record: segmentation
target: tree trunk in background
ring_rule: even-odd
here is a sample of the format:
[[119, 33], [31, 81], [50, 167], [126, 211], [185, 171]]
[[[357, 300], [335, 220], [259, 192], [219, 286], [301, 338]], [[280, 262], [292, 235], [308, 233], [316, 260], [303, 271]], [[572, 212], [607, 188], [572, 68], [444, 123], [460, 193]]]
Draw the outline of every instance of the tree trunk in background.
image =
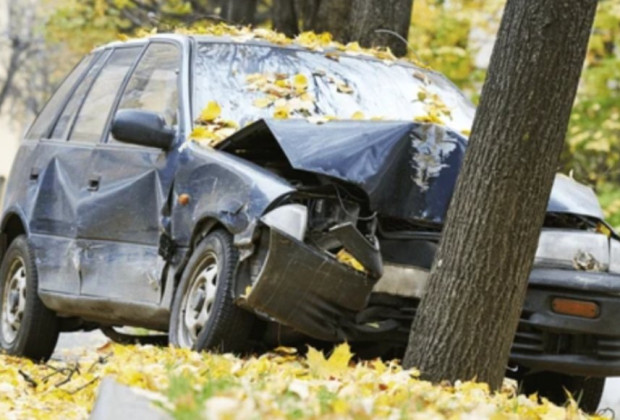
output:
[[296, 36], [299, 32], [299, 25], [294, 1], [290, 0], [273, 0], [272, 15], [274, 30], [281, 32], [290, 37]]
[[558, 164], [597, 5], [596, 0], [508, 0], [475, 119], [471, 137], [430, 277], [428, 288], [415, 316], [404, 362], [407, 367], [418, 366], [424, 378], [434, 381], [478, 378], [496, 390], [501, 384], [519, 317], [555, 172]]
[[349, 26], [352, 0], [319, 0], [314, 3], [316, 8], [313, 12], [313, 27], [304, 28], [304, 30], [312, 30], [318, 33], [325, 32], [330, 32], [335, 40], [345, 43], [350, 42], [350, 30]]
[[[412, 12], [413, 0], [353, 0], [349, 24], [349, 37], [353, 40], [358, 40], [362, 46], [368, 47], [379, 46], [387, 46], [398, 56], [406, 55], [408, 45], [407, 41]], [[387, 30], [398, 34], [398, 36], [391, 33], [377, 32], [377, 30]]]
[[319, 6], [321, 0], [294, 0], [298, 11], [298, 15], [301, 19], [302, 25], [303, 30], [310, 30], [315, 27], [316, 23], [317, 14]]
[[253, 24], [257, 8], [257, 0], [223, 0], [220, 14], [222, 18], [231, 23], [236, 24]]

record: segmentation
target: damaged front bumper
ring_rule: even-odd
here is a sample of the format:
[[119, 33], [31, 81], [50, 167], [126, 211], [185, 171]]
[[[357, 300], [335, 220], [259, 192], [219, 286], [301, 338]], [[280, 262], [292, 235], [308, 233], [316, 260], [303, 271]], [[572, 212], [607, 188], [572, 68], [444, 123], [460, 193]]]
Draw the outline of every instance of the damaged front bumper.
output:
[[249, 307], [301, 332], [315, 338], [328, 341], [346, 340], [348, 335], [340, 320], [348, 317], [365, 308], [376, 280], [367, 274], [354, 269], [340, 262], [334, 257], [274, 228], [269, 228], [269, 237], [268, 252], [257, 280], [247, 295], [242, 298], [240, 304]]

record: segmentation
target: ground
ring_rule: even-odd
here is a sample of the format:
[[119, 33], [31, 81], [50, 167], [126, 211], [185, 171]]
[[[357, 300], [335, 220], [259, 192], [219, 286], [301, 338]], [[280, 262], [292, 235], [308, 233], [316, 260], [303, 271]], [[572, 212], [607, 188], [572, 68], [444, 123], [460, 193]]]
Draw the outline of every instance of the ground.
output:
[[[94, 351], [105, 344], [108, 340], [98, 331], [86, 333], [67, 333], [61, 335], [54, 357], [62, 358], [66, 350], [73, 350], [81, 348], [88, 349]], [[618, 378], [613, 378], [607, 381], [602, 403], [598, 409], [611, 409], [616, 413], [620, 413], [620, 377]]]

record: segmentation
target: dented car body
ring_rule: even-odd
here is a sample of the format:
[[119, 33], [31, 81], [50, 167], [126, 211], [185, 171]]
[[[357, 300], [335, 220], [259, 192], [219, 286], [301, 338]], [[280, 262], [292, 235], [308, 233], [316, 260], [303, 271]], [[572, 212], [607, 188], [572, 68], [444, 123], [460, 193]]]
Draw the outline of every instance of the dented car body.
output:
[[[20, 266], [6, 262], [12, 254], [36, 264], [37, 294], [60, 332], [95, 327], [136, 326], [170, 332], [171, 341], [177, 345], [238, 349], [230, 343], [257, 341], [286, 344], [286, 340], [348, 341], [358, 346], [360, 353], [397, 355], [404, 347], [418, 300], [422, 297], [467, 143], [466, 133], [475, 109], [450, 82], [439, 74], [404, 63], [382, 63], [380, 60], [343, 54], [337, 59], [296, 46], [281, 47], [258, 41], [242, 43], [220, 38], [161, 35], [97, 49], [72, 72], [25, 136], [7, 186], [0, 228], [2, 229], [3, 272], [2, 329], [7, 352], [14, 350], [26, 323], [20, 316]], [[607, 224], [592, 190], [559, 175], [547, 209], [547, 216], [511, 358], [525, 372], [556, 371], [565, 375], [610, 376], [620, 374], [620, 326], [615, 321], [620, 310], [620, 241]], [[249, 88], [245, 84], [252, 74], [275, 74], [274, 84], [293, 94]], [[224, 117], [236, 120], [236, 128], [209, 147], [202, 146], [195, 129], [203, 121], [202, 137], [214, 138], [212, 130], [231, 126]], [[271, 119], [275, 107], [305, 118]], [[219, 101], [216, 115], [200, 116], [208, 101]], [[278, 335], [279, 342], [269, 342], [270, 327], [284, 328], [291, 333]], [[304, 73], [299, 86], [287, 85], [285, 74]], [[27, 238], [29, 250], [13, 250], [18, 237]], [[383, 117], [382, 120], [350, 120], [352, 114]]]

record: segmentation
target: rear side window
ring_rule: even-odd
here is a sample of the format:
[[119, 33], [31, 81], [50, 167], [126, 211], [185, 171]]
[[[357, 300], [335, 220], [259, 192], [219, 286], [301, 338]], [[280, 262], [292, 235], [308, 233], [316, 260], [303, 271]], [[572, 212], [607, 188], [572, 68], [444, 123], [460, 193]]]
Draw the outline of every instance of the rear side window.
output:
[[90, 142], [94, 143], [99, 142], [107, 120], [120, 88], [143, 47], [133, 47], [115, 50], [100, 72], [90, 90], [84, 99], [69, 139], [75, 141]]
[[69, 132], [78, 110], [83, 101], [85, 95], [88, 91], [93, 81], [100, 71], [106, 60], [109, 55], [108, 51], [98, 60], [92, 65], [75, 90], [73, 94], [67, 103], [62, 113], [58, 119], [54, 128], [51, 134], [52, 139], [66, 140]]
[[83, 74], [93, 60], [96, 54], [90, 54], [80, 61], [60, 85], [38, 115], [26, 136], [27, 139], [38, 139], [46, 135], [55, 117], [64, 103], [68, 95], [72, 90], [74, 86], [81, 78]]
[[181, 51], [176, 45], [164, 43], [154, 43], [149, 46], [129, 81], [119, 105], [119, 109], [135, 109], [151, 111], [162, 115], [169, 126], [177, 125], [179, 103], [178, 80], [181, 61]]

